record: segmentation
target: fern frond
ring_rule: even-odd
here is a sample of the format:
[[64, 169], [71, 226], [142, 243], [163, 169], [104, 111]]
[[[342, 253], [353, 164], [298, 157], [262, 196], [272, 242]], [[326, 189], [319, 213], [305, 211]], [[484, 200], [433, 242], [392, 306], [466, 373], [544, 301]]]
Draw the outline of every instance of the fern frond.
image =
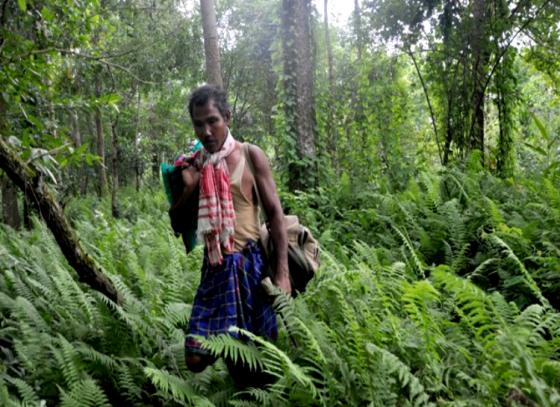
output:
[[425, 392], [424, 386], [420, 383], [419, 379], [410, 372], [410, 368], [396, 356], [385, 349], [379, 347], [372, 343], [368, 343], [366, 346], [367, 350], [373, 355], [380, 354], [383, 365], [387, 368], [389, 373], [396, 375], [402, 387], [408, 387], [409, 399], [414, 406], [431, 406], [435, 405], [429, 401], [430, 399], [429, 395]]
[[56, 343], [59, 347], [55, 347], [54, 343], [50, 345], [51, 351], [56, 361], [65, 380], [67, 387], [72, 390], [76, 388], [80, 382], [83, 376], [78, 365], [77, 356], [77, 352], [71, 343], [66, 340], [63, 336], [59, 334]]
[[70, 392], [61, 391], [62, 396], [61, 399], [61, 407], [111, 407], [106, 395], [94, 380], [90, 378], [87, 378], [76, 383]]
[[236, 327], [231, 327], [230, 331], [246, 336], [255, 343], [262, 349], [262, 353], [268, 357], [264, 359], [264, 368], [266, 372], [276, 376], [287, 376], [292, 378], [305, 389], [310, 392], [312, 397], [318, 397], [319, 393], [312, 380], [306, 373], [305, 369], [292, 362], [286, 353], [279, 349], [273, 344], [262, 338], [248, 331], [243, 330]]
[[508, 245], [500, 238], [494, 234], [489, 234], [483, 233], [482, 238], [489, 241], [493, 246], [497, 248], [502, 255], [516, 265], [525, 280], [527, 285], [531, 291], [544, 307], [550, 308], [550, 303], [543, 295], [539, 287], [523, 264]]
[[247, 365], [254, 371], [264, 368], [264, 364], [262, 355], [253, 343], [240, 340], [227, 334], [222, 334], [220, 335], [212, 335], [206, 338], [198, 338], [202, 344], [203, 349], [207, 350], [213, 355], [217, 357], [224, 357], [231, 360], [235, 363], [241, 362]]
[[186, 402], [192, 405], [204, 407], [213, 405], [208, 399], [197, 394], [195, 390], [187, 381], [164, 370], [150, 367], [145, 367], [144, 372], [149, 379], [163, 396], [171, 396], [172, 399], [178, 402]]
[[38, 405], [40, 402], [39, 398], [34, 388], [27, 383], [21, 379], [17, 378], [9, 378], [8, 380], [16, 387], [21, 398], [21, 402], [31, 405]]
[[440, 266], [432, 272], [432, 278], [435, 282], [436, 288], [449, 292], [453, 301], [456, 306], [456, 310], [477, 338], [487, 347], [492, 345], [501, 322], [500, 315], [495, 312], [493, 303], [482, 290], [467, 280], [444, 271], [445, 267]]
[[407, 235], [403, 232], [396, 226], [394, 224], [390, 224], [393, 228], [401, 238], [404, 244], [408, 250], [413, 259], [413, 263], [418, 271], [421, 278], [425, 278], [424, 268], [414, 248], [412, 243]]

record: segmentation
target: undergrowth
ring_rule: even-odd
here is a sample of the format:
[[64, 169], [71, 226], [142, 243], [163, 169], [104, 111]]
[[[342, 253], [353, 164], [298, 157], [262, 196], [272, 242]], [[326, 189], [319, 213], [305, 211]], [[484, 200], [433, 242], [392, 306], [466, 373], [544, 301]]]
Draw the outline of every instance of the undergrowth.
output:
[[391, 193], [373, 188], [354, 193], [351, 185], [344, 184], [305, 195], [283, 195], [284, 203], [316, 231], [322, 242], [322, 268], [305, 293], [293, 301], [280, 297], [275, 305], [282, 314], [280, 339], [272, 344], [245, 332], [253, 340], [242, 343], [227, 335], [209, 338], [204, 345], [216, 355], [226, 354], [269, 372], [277, 381], [263, 389], [236, 389], [222, 360], [198, 375], [186, 371], [183, 355], [183, 340], [201, 264], [201, 247], [186, 257], [181, 242], [171, 233], [163, 193], [127, 193], [121, 196], [123, 219], [112, 220], [107, 202], [88, 198], [71, 201], [66, 209], [86, 248], [109, 274], [126, 300], [122, 308], [78, 282], [47, 229], [38, 220], [31, 231], [0, 230], [0, 348], [3, 362], [0, 371], [0, 404], [8, 406], [55, 405], [70, 406], [143, 405], [289, 406], [524, 405], [554, 406], [560, 404], [560, 321], [558, 292], [560, 280], [560, 189], [551, 181], [512, 180], [502, 181], [484, 175], [450, 170], [436, 176], [421, 173], [403, 192]]

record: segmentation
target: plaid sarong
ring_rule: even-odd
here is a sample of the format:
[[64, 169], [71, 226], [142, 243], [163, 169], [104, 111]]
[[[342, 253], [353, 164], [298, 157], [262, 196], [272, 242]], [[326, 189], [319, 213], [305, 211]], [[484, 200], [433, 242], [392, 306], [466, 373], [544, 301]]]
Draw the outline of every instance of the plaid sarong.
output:
[[205, 253], [201, 281], [195, 296], [185, 344], [186, 352], [206, 354], [200, 347], [200, 343], [190, 336], [206, 336], [227, 332], [232, 325], [273, 340], [277, 338], [277, 323], [275, 314], [271, 304], [260, 283], [263, 278], [264, 265], [262, 258], [262, 251], [260, 244], [250, 241], [243, 251], [225, 255], [221, 265], [212, 266], [208, 260], [207, 249]]

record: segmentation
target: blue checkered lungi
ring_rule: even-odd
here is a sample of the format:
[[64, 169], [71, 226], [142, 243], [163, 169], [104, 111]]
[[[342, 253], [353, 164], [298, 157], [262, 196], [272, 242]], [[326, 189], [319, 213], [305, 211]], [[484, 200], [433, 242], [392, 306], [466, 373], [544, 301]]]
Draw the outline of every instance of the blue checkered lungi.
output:
[[205, 251], [201, 280], [194, 301], [185, 344], [186, 352], [197, 353], [207, 354], [200, 347], [200, 343], [191, 335], [206, 337], [210, 335], [227, 332], [232, 325], [273, 340], [277, 338], [277, 324], [276, 317], [270, 301], [261, 286], [264, 269], [262, 250], [259, 244], [255, 242], [249, 242], [242, 252], [225, 255], [222, 265], [211, 266], [208, 261], [208, 257]]

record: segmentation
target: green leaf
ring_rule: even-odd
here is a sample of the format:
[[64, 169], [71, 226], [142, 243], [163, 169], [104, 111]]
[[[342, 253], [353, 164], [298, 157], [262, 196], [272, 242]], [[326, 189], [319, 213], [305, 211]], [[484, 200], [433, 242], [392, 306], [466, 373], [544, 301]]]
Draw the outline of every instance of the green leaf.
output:
[[548, 141], [550, 138], [550, 136], [546, 128], [542, 122], [535, 113], [531, 112], [530, 113], [542, 137]]
[[19, 7], [21, 11], [25, 12], [27, 8], [26, 1], [27, 0], [17, 0], [18, 4]]
[[49, 8], [45, 6], [41, 9], [41, 15], [44, 20], [48, 22], [52, 22], [53, 21], [55, 17], [55, 13]]
[[523, 146], [524, 145], [533, 151], [543, 156], [547, 156], [547, 152], [542, 148], [531, 144], [527, 142], [523, 142]]

